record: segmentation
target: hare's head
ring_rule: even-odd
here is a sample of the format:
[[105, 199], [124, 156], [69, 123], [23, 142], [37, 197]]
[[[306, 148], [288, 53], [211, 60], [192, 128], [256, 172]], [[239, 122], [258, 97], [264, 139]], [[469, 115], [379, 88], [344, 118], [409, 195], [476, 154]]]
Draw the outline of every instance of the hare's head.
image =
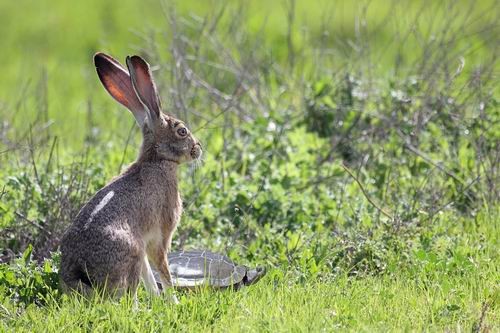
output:
[[127, 70], [117, 61], [111, 57], [102, 53], [98, 53], [94, 56], [94, 60], [98, 75], [102, 83], [111, 96], [131, 111], [142, 130], [144, 138], [142, 155], [145, 159], [166, 160], [178, 163], [199, 159], [202, 153], [201, 145], [191, 133], [183, 122], [162, 112], [160, 99], [148, 63], [139, 56], [126, 57]]

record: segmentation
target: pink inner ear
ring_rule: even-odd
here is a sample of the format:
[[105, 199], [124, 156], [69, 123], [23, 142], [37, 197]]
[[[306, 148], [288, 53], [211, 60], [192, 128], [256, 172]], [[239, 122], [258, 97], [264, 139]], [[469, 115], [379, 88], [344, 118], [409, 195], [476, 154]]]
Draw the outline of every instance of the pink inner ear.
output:
[[127, 64], [131, 74], [132, 82], [137, 92], [138, 96], [141, 100], [148, 108], [151, 111], [158, 117], [161, 112], [161, 107], [156, 86], [152, 77], [149, 66], [143, 59], [138, 56], [133, 56], [127, 59]]
[[94, 56], [94, 60], [97, 72], [100, 79], [105, 88], [113, 98], [133, 112], [133, 113], [139, 124], [142, 124], [144, 117], [144, 108], [141, 102], [136, 95], [132, 85], [128, 71], [116, 60], [109, 56], [102, 53], [98, 53]]
[[117, 82], [111, 78], [107, 73], [103, 75], [99, 75], [102, 83], [113, 98], [114, 98], [120, 103], [130, 109], [134, 106], [130, 105], [134, 103], [128, 100], [130, 99], [122, 92], [128, 88], [121, 83], [122, 82]]

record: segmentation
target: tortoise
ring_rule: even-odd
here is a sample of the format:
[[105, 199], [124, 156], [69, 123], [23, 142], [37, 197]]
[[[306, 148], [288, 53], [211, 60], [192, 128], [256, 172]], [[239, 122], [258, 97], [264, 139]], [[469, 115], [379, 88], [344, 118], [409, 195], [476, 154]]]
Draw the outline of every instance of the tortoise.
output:
[[[193, 250], [187, 251], [172, 252], [168, 254], [169, 265], [172, 278], [172, 283], [174, 287], [179, 288], [194, 289], [200, 286], [207, 286], [220, 289], [229, 288], [239, 289], [240, 287], [250, 285], [256, 283], [266, 272], [265, 267], [259, 267], [252, 269], [242, 265], [237, 265], [228, 257], [224, 255], [205, 250]], [[153, 270], [157, 283], [161, 289], [161, 285], [158, 273]]]

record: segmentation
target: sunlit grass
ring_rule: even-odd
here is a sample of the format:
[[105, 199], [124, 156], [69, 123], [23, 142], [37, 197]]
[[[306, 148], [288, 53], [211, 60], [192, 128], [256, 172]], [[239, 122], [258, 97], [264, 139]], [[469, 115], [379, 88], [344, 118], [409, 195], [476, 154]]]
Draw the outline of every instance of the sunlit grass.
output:
[[[454, 330], [469, 331], [478, 324], [484, 310], [487, 321], [481, 324], [493, 330], [498, 329], [498, 295], [495, 296], [495, 268], [491, 266], [462, 275], [450, 275], [436, 270], [430, 277], [423, 273], [411, 274], [404, 272], [391, 276], [354, 279], [343, 276], [322, 281], [308, 281], [304, 283], [288, 282], [286, 277], [273, 277], [273, 272], [256, 285], [237, 291], [213, 291], [206, 289], [196, 292], [181, 293], [178, 306], [163, 298], [152, 298], [141, 289], [137, 308], [132, 300], [125, 298], [118, 301], [96, 299], [88, 301], [77, 297], [64, 297], [62, 301], [50, 303], [43, 307], [30, 306], [21, 312], [11, 305], [5, 303], [2, 312], [2, 330], [25, 330], [39, 332], [53, 332], [68, 329], [75, 331], [166, 331], [173, 330], [194, 332], [217, 331], [270, 331], [274, 332], [338, 330], [359, 331], [391, 331]], [[485, 295], [488, 300], [485, 306]]]

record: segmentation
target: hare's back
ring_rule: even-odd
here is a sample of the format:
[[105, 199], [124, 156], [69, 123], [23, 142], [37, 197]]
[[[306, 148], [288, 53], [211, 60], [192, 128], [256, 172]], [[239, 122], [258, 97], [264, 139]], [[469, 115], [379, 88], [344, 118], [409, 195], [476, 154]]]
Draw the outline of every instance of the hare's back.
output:
[[136, 220], [140, 211], [141, 202], [137, 200], [140, 187], [136, 184], [133, 177], [121, 177], [99, 191], [84, 205], [73, 222], [81, 228], [89, 228], [92, 226], [104, 227], [114, 223], [116, 221], [120, 222], [126, 220], [132, 223]]
[[127, 199], [131, 194], [115, 186], [111, 186], [102, 189], [82, 208], [72, 225], [67, 230], [61, 242], [61, 249], [63, 256], [88, 262], [102, 262], [108, 264], [115, 260], [123, 260], [124, 258], [137, 255], [141, 247], [140, 240], [136, 239], [137, 232], [133, 229], [135, 225], [132, 221], [136, 210], [132, 204], [127, 204]]

